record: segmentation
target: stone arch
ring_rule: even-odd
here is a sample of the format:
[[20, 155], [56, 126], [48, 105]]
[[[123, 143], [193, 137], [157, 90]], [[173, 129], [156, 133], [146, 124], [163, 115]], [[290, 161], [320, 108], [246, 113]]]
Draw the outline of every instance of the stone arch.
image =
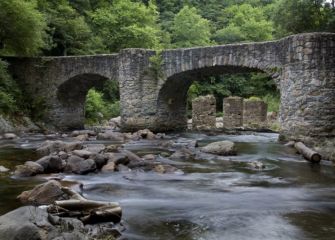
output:
[[101, 89], [106, 81], [111, 81], [113, 80], [103, 75], [90, 73], [86, 73], [77, 75], [68, 79], [58, 86], [57, 91], [57, 105], [59, 105], [55, 108], [59, 112], [54, 115], [59, 116], [58, 123], [58, 127], [65, 129], [80, 129], [84, 127], [85, 115], [85, 104], [86, 96], [89, 90], [94, 87], [100, 89]]
[[185, 129], [187, 126], [187, 118], [186, 114], [187, 110], [187, 93], [189, 88], [194, 81], [200, 80], [204, 77], [215, 76], [230, 73], [262, 72], [267, 74], [274, 79], [277, 84], [277, 88], [280, 89], [277, 73], [251, 67], [224, 65], [222, 66], [218, 66], [198, 68], [191, 70], [184, 71], [174, 74], [167, 78], [161, 86], [158, 92], [157, 105], [157, 115], [156, 122], [157, 130], [174, 130]]

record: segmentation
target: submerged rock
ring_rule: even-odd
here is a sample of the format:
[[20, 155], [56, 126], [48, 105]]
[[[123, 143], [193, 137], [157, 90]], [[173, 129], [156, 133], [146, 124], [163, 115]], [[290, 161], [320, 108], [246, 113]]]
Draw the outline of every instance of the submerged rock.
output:
[[159, 164], [155, 166], [153, 170], [158, 173], [162, 174], [171, 173], [181, 172], [180, 170], [173, 166], [165, 164]]
[[219, 142], [214, 142], [209, 144], [204, 147], [200, 148], [202, 152], [214, 154], [226, 156], [232, 155], [236, 155], [235, 145], [233, 142], [229, 141], [217, 141]]
[[264, 163], [263, 163], [259, 161], [255, 161], [248, 163], [249, 166], [254, 169], [260, 170], [265, 169], [265, 167]]

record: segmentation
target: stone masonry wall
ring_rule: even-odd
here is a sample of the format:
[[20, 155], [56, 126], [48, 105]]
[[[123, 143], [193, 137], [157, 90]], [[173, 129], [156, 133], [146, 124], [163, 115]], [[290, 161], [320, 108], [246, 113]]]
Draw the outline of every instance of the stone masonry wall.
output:
[[243, 124], [243, 98], [239, 97], [228, 97], [223, 100], [223, 126], [226, 128], [230, 128], [241, 127]]
[[[114, 79], [118, 81], [120, 86], [122, 129], [126, 131], [148, 128], [154, 131], [165, 131], [181, 129], [187, 126], [186, 110], [187, 92], [192, 82], [203, 77], [224, 74], [258, 70], [269, 74], [276, 82], [281, 94], [281, 107], [280, 111], [281, 133], [287, 139], [302, 139], [306, 137], [335, 137], [335, 33], [306, 33], [291, 36], [275, 41], [256, 43], [233, 44], [216, 46], [166, 50], [161, 52], [161, 64], [160, 69], [156, 69], [159, 74], [152, 74], [150, 61], [150, 57], [156, 52], [144, 49], [132, 49], [122, 50], [119, 54], [109, 55], [65, 57], [29, 58], [22, 59], [18, 58], [8, 59], [11, 72], [24, 88], [25, 92], [37, 100], [42, 98], [47, 101], [46, 120], [60, 129], [81, 127], [83, 123], [83, 98], [72, 105], [74, 97], [66, 98], [67, 90], [71, 90], [74, 96], [83, 96], [90, 83], [94, 86], [107, 79]], [[95, 81], [89, 81], [92, 75], [97, 77]], [[232, 125], [241, 124], [240, 119]]]
[[201, 96], [197, 98], [195, 98], [192, 102], [192, 128], [196, 130], [206, 130], [215, 129], [216, 127], [216, 100], [214, 96], [212, 95], [208, 95], [206, 96]]
[[244, 101], [243, 114], [243, 125], [249, 127], [258, 127], [265, 126], [267, 118], [267, 105], [264, 101], [256, 100], [246, 100]]

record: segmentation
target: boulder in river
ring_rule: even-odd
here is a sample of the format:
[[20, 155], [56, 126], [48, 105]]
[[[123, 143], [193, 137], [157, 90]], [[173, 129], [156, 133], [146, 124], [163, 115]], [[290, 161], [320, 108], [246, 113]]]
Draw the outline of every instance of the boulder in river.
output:
[[12, 133], [6, 133], [3, 135], [4, 139], [11, 140], [17, 139], [18, 137], [16, 134]]
[[202, 152], [214, 154], [226, 156], [232, 155], [236, 155], [235, 145], [233, 142], [229, 141], [217, 141], [219, 142], [214, 142], [207, 145], [201, 148], [201, 150]]
[[82, 149], [80, 150], [75, 150], [71, 153], [73, 154], [82, 158], [83, 158], [87, 159], [93, 155], [95, 154], [91, 152], [86, 150], [87, 149]]
[[57, 155], [48, 155], [50, 156], [45, 156], [35, 162], [39, 164], [44, 168], [44, 172], [47, 173], [57, 173], [62, 171], [65, 166], [65, 161], [61, 159], [62, 158]]
[[67, 160], [67, 164], [64, 170], [66, 172], [70, 172], [78, 174], [86, 174], [92, 172], [96, 170], [96, 164], [94, 160], [92, 159], [86, 159], [76, 156], [72, 155], [74, 156], [70, 156]]
[[7, 167], [1, 166], [0, 167], [0, 173], [4, 173], [9, 171], [9, 169], [5, 168]]
[[97, 137], [98, 140], [106, 140], [122, 142], [125, 140], [124, 134], [123, 134], [119, 132], [111, 131], [107, 131], [103, 133], [99, 133]]
[[44, 168], [38, 163], [30, 161], [26, 161], [24, 165], [20, 165], [16, 166], [16, 171], [15, 169], [14, 175], [18, 177], [27, 177], [34, 176], [36, 175], [44, 172]]
[[265, 169], [265, 164], [259, 161], [252, 161], [254, 162], [249, 162], [248, 164], [251, 168], [259, 170]]
[[188, 148], [184, 147], [180, 148], [182, 149], [179, 149], [170, 156], [171, 159], [174, 159], [185, 160], [193, 158], [195, 156], [195, 152], [194, 152]]
[[53, 180], [51, 180], [47, 182], [36, 186], [31, 190], [22, 192], [17, 198], [24, 204], [37, 205], [44, 205], [51, 204], [57, 200], [63, 200], [65, 196], [65, 195], [61, 189], [61, 184], [57, 181]]
[[172, 173], [181, 172], [180, 170], [175, 167], [171, 165], [163, 164], [159, 164], [157, 165], [152, 169], [156, 172], [161, 174]]
[[82, 149], [82, 143], [80, 142], [65, 142], [57, 140], [58, 141], [51, 141], [47, 140], [41, 144], [37, 150], [38, 153], [44, 156], [51, 154], [51, 153], [63, 151], [66, 152], [70, 152], [77, 149]]
[[[120, 236], [116, 229], [113, 229], [112, 225], [107, 224], [85, 225], [79, 220], [75, 218], [65, 218], [54, 216], [48, 213], [47, 208], [42, 208], [30, 206], [25, 206], [10, 212], [4, 215], [0, 216], [0, 239], [13, 240], [47, 240], [51, 239], [56, 240], [83, 240], [104, 239], [115, 240], [113, 234]], [[108, 238], [106, 237], [104, 232], [108, 232]]]
[[101, 172], [105, 173], [110, 172], [114, 172], [116, 169], [116, 164], [114, 162], [110, 162], [108, 163], [104, 166], [102, 167]]

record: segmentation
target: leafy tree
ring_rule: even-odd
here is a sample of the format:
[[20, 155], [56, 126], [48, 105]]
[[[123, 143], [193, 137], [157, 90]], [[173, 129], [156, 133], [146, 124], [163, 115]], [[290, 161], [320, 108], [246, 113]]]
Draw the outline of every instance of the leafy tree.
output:
[[249, 4], [243, 4], [241, 5], [234, 5], [223, 10], [222, 15], [220, 19], [223, 27], [216, 32], [214, 38], [218, 43], [231, 43], [235, 42], [256, 41], [268, 40], [272, 39], [272, 35], [273, 29], [272, 23], [267, 19], [262, 7], [254, 7]]
[[281, 37], [287, 35], [305, 32], [326, 31], [335, 31], [335, 11], [334, 7], [330, 4], [326, 4], [324, 0], [298, 0], [294, 1], [288, 0], [279, 0], [274, 3], [272, 17], [276, 27], [276, 36]]
[[112, 52], [116, 52], [124, 48], [158, 48], [160, 45], [160, 29], [158, 23], [158, 13], [155, 5], [150, 1], [147, 7], [144, 3], [135, 2], [128, 0], [115, 0], [111, 5], [97, 9], [91, 15], [93, 27], [101, 38], [109, 51]]
[[45, 33], [46, 27], [45, 18], [36, 8], [36, 2], [32, 0], [6, 0], [4, 1], [0, 1], [0, 55], [33, 55], [38, 54], [41, 48], [45, 47], [45, 39], [46, 35]]
[[199, 15], [196, 8], [192, 7], [184, 6], [174, 18], [171, 34], [172, 38], [172, 45], [175, 47], [184, 47], [201, 46], [213, 44], [210, 39], [211, 35], [210, 29], [210, 22]]
[[4, 60], [3, 62], [0, 58], [0, 113], [3, 114], [12, 114], [17, 113], [19, 109], [18, 108], [17, 101], [21, 99], [21, 92], [19, 88], [7, 71], [7, 64]]
[[104, 93], [101, 92], [94, 89], [90, 89], [86, 97], [85, 109], [85, 113], [86, 121], [88, 124], [92, 124], [103, 121], [103, 120], [107, 120], [113, 117], [116, 117], [120, 115], [120, 101], [110, 102], [106, 100], [105, 99]]
[[39, 0], [39, 9], [46, 14], [49, 27], [49, 33], [51, 37], [51, 50], [45, 53], [53, 55], [70, 55], [91, 54], [103, 51], [104, 47], [101, 40], [98, 37], [94, 36], [89, 26], [86, 22], [84, 16], [82, 16], [69, 4], [68, 0]]

